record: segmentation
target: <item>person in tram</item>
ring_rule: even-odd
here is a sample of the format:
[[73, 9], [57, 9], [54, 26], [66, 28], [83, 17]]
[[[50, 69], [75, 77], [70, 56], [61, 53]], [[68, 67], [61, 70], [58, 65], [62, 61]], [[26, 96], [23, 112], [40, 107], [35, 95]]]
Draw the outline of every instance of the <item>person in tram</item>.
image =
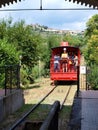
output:
[[55, 54], [57, 55], [54, 55], [54, 72], [59, 72], [60, 70], [60, 59], [61, 59], [59, 54]]
[[70, 73], [73, 69], [74, 61], [74, 56], [73, 52], [69, 52], [68, 58], [69, 56], [68, 61], [68, 70]]
[[64, 51], [61, 55], [62, 62], [62, 66], [63, 72], [67, 72], [68, 70], [68, 54], [66, 50], [66, 48], [64, 48], [63, 51]]
[[78, 57], [76, 53], [74, 59], [75, 71], [77, 70], [78, 62]]
[[71, 72], [72, 70], [73, 62], [72, 64], [72, 60], [73, 59], [69, 58], [68, 63], [68, 71]]

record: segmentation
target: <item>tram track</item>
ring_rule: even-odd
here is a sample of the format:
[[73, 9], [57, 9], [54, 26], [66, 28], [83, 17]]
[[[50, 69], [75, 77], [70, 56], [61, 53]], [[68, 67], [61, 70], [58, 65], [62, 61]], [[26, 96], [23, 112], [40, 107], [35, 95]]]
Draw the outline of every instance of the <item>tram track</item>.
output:
[[47, 93], [39, 102], [30, 109], [27, 113], [14, 124], [10, 129], [10, 130], [14, 130], [19, 124], [20, 126], [20, 123], [24, 121], [31, 113], [32, 112], [46, 99], [54, 90], [57, 86], [55, 86], [52, 90]]
[[48, 102], [48, 104], [53, 104], [57, 99], [60, 103], [60, 111], [63, 107], [63, 106], [67, 99], [72, 87], [72, 85], [62, 85], [64, 86], [60, 85], [59, 86], [55, 88], [53, 92], [51, 93], [50, 94], [42, 103], [45, 104]]
[[63, 101], [60, 106], [60, 110], [62, 110], [63, 106], [67, 99], [70, 92], [72, 86], [70, 84], [70, 86], [66, 95]]
[[[62, 110], [63, 106], [67, 99], [69, 94], [72, 87], [72, 85], [68, 85], [70, 86], [66, 85], [68, 86], [63, 85], [65, 86], [54, 86], [53, 89], [50, 90], [40, 101], [29, 110], [28, 111], [25, 115], [21, 118], [12, 126], [10, 130], [13, 130], [20, 124], [33, 112], [34, 112], [34, 110], [38, 108], [41, 104], [45, 104], [45, 102], [47, 102], [51, 104], [54, 104], [52, 103], [56, 101], [56, 100], [60, 101], [61, 106], [60, 104], [60, 110]], [[55, 97], [54, 99], [51, 97], [53, 94], [54, 92]], [[64, 98], [62, 99], [61, 100], [61, 95], [64, 95]], [[55, 94], [56, 92], [57, 94], [56, 96]], [[52, 100], [52, 102], [50, 101], [49, 100]], [[49, 98], [50, 96], [50, 99]]]

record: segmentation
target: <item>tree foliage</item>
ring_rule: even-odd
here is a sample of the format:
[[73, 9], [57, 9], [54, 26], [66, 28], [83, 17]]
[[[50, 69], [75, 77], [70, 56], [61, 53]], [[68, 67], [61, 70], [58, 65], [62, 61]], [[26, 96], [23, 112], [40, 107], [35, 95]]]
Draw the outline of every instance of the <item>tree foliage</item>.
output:
[[98, 64], [98, 14], [95, 15], [91, 18], [89, 20], [86, 25], [87, 25], [87, 28], [85, 32], [86, 45], [87, 45], [85, 49], [84, 54], [86, 61], [87, 65], [89, 66], [91, 71], [89, 72], [92, 72], [88, 75], [88, 79], [94, 89], [98, 89], [98, 77], [97, 79], [98, 75], [98, 66], [97, 68]]
[[21, 58], [22, 66], [22, 70], [24, 76], [21, 76], [24, 78], [28, 80], [31, 74], [32, 74], [32, 70], [35, 65], [39, 63], [38, 62], [39, 56], [41, 52], [39, 48], [40, 47], [43, 41], [43, 39], [39, 34], [35, 34], [32, 28], [32, 26], [26, 25], [24, 21], [20, 21], [15, 23], [12, 23], [12, 19], [10, 18], [7, 20], [1, 20], [0, 23], [0, 56], [0, 61], [1, 59], [0, 66], [2, 66], [12, 64], [18, 64], [20, 60], [20, 55], [22, 55], [22, 60]]
[[85, 58], [87, 62], [88, 65], [93, 64], [97, 64], [98, 66], [98, 59], [97, 61], [98, 57], [98, 13], [96, 16], [95, 14], [92, 18], [91, 17], [87, 23], [87, 28], [85, 32], [86, 45], [87, 45], [85, 50], [85, 54], [84, 52], [85, 55]]
[[13, 46], [15, 45], [13, 45], [9, 43], [8, 43], [6, 39], [2, 39], [4, 40], [0, 40], [0, 61], [1, 59], [0, 66], [1, 66], [13, 64], [15, 64], [19, 63], [19, 59], [18, 56], [19, 58], [19, 53], [21, 52], [17, 52], [16, 48]]
[[78, 35], [80, 34], [76, 35], [66, 34], [63, 38], [64, 41], [68, 41], [70, 45], [78, 47], [80, 47], [80, 48], [84, 46], [84, 44], [83, 35]]
[[[42, 58], [41, 56], [43, 63], [44, 61], [44, 72], [42, 72], [46, 75], [49, 75], [50, 63], [51, 52], [51, 48], [54, 47], [59, 46], [60, 38], [59, 36], [55, 35], [49, 35], [48, 38], [47, 38], [45, 43], [44, 43], [42, 51], [43, 51], [42, 55]], [[45, 50], [43, 50], [43, 49], [44, 49]]]
[[84, 54], [85, 54], [85, 58], [87, 62], [88, 65], [95, 64], [97, 64], [98, 66], [98, 30], [94, 30], [93, 34], [92, 34], [90, 39], [88, 40], [87, 47]]
[[90, 84], [92, 88], [93, 89], [97, 90], [96, 89], [98, 90], [98, 66], [94, 64], [90, 66], [90, 72], [87, 77], [88, 81]]
[[88, 22], [86, 24], [86, 28], [87, 26], [85, 33], [85, 38], [86, 36], [88, 40], [89, 39], [93, 33], [95, 31], [93, 30], [98, 30], [98, 14], [97, 14], [93, 16], [88, 20]]

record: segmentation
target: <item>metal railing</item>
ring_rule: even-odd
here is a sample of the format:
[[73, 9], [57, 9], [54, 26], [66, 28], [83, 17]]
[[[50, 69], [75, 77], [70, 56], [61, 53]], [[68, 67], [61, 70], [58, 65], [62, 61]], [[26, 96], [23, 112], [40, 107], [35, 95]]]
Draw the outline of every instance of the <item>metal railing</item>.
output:
[[55, 101], [55, 103], [54, 103], [50, 112], [48, 116], [44, 122], [43, 123], [40, 129], [41, 130], [58, 130], [58, 115], [60, 108], [60, 102], [59, 101]]
[[7, 65], [0, 67], [0, 86], [5, 89], [5, 95], [4, 93], [5, 96], [13, 91], [18, 88], [20, 88], [20, 65], [18, 64], [16, 65]]

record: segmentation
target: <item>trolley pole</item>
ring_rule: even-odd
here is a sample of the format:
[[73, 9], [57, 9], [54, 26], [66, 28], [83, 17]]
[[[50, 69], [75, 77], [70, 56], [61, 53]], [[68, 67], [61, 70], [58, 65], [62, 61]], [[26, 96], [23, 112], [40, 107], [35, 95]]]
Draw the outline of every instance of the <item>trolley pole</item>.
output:
[[80, 86], [80, 77], [79, 70], [79, 66], [77, 66], [77, 98], [79, 96]]

